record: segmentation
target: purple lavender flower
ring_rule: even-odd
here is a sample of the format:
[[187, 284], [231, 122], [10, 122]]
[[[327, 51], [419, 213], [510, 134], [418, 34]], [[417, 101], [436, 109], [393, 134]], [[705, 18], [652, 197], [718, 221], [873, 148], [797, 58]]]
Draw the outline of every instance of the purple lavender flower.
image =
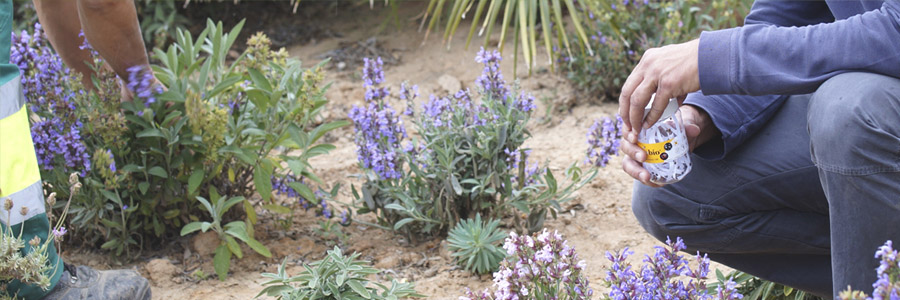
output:
[[536, 109], [536, 105], [534, 103], [535, 98], [531, 95], [524, 94], [520, 94], [520, 95], [514, 103], [514, 107], [523, 112], [530, 112], [535, 109]]
[[414, 99], [418, 98], [419, 94], [418, 85], [408, 86], [406, 82], [402, 82], [400, 89], [399, 98], [406, 101], [407, 105], [406, 109], [404, 110], [403, 114], [409, 116], [414, 116]]
[[595, 121], [587, 133], [589, 147], [586, 155], [585, 164], [589, 164], [598, 167], [603, 167], [607, 165], [611, 156], [617, 155], [622, 135], [621, 129], [622, 127], [622, 119], [617, 114], [615, 123], [609, 118], [605, 118], [601, 121]]
[[496, 300], [501, 299], [533, 299], [537, 298], [566, 300], [575, 299], [589, 299], [594, 292], [589, 286], [589, 282], [582, 273], [584, 263], [562, 237], [557, 233], [551, 233], [545, 229], [535, 238], [529, 235], [518, 235], [511, 231], [503, 246], [509, 256], [506, 260], [502, 262], [499, 270], [493, 274], [494, 292], [487, 290], [477, 294], [466, 288], [466, 295], [458, 299]]
[[129, 76], [126, 87], [135, 95], [134, 100], [142, 100], [146, 108], [152, 104], [156, 102], [156, 96], [164, 91], [161, 85], [156, 84], [152, 71], [148, 66], [140, 65], [135, 65], [127, 69]]
[[500, 62], [503, 58], [498, 51], [494, 49], [491, 53], [482, 48], [481, 48], [476, 57], [476, 62], [484, 64], [484, 68], [481, 76], [476, 79], [476, 83], [481, 89], [482, 93], [493, 99], [498, 100], [505, 104], [507, 100], [510, 96], [510, 92], [507, 88], [500, 69]]
[[344, 226], [346, 226], [350, 224], [350, 211], [348, 210], [344, 211], [342, 211], [340, 217], [341, 219], [340, 224]]
[[51, 170], [55, 168], [54, 164], [57, 157], [63, 157], [64, 172], [79, 170], [83, 177], [91, 170], [91, 165], [87, 149], [80, 134], [81, 122], [76, 122], [69, 126], [66, 126], [61, 119], [55, 117], [48, 120], [44, 120], [35, 122], [31, 129], [32, 137], [39, 164], [45, 170]]
[[60, 226], [62, 227], [54, 228], [52, 231], [53, 236], [58, 239], [63, 237], [67, 232], [67, 230], [64, 226]]
[[273, 175], [271, 179], [273, 190], [276, 194], [284, 195], [289, 198], [300, 198], [301, 205], [304, 200], [293, 188], [289, 186], [289, 183], [294, 182], [302, 182], [302, 178], [300, 179], [293, 176], [287, 175], [283, 177], [278, 178]]
[[398, 154], [403, 148], [401, 144], [402, 140], [408, 136], [398, 114], [388, 105], [371, 102], [367, 106], [361, 107], [354, 105], [349, 114], [354, 123], [356, 134], [355, 142], [357, 146], [358, 159], [363, 168], [372, 170], [383, 179], [395, 179], [401, 177], [402, 157]]
[[380, 56], [375, 59], [371, 59], [367, 57], [364, 60], [363, 74], [362, 77], [364, 81], [364, 86], [369, 87], [373, 87], [379, 85], [384, 82], [383, 62]]
[[[655, 254], [646, 256], [644, 264], [638, 272], [634, 271], [626, 260], [633, 252], [626, 247], [623, 252], [606, 253], [606, 257], [612, 263], [607, 271], [606, 282], [611, 288], [607, 296], [612, 299], [713, 299], [712, 295], [708, 294], [706, 286], [703, 281], [709, 270], [709, 259], [697, 253], [698, 270], [691, 270], [686, 259], [677, 253], [686, 248], [682, 239], [677, 237], [674, 242], [667, 238], [666, 244], [670, 247], [656, 247]], [[743, 296], [737, 292], [735, 284], [726, 282], [724, 288], [720, 286], [717, 291], [718, 299], [722, 300], [731, 299], [741, 299]], [[689, 278], [686, 282], [679, 280], [680, 275]]]
[[106, 151], [109, 156], [110, 160], [109, 168], [113, 173], [117, 172], [117, 170], [115, 162], [114, 157], [110, 150], [108, 150]]

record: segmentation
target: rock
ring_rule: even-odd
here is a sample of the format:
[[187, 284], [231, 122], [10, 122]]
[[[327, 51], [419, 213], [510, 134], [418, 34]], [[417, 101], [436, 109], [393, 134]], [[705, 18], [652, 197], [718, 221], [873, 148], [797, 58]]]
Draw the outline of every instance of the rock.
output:
[[449, 94], [453, 95], [462, 88], [461, 83], [459, 79], [453, 76], [448, 74], [444, 74], [438, 78], [438, 82], [439, 86], [443, 89]]
[[402, 255], [401, 260], [402, 264], [405, 265], [409, 265], [417, 263], [420, 261], [423, 261], [423, 256], [417, 253], [411, 252], [407, 252]]
[[191, 240], [191, 244], [194, 252], [198, 253], [199, 255], [204, 256], [212, 255], [219, 244], [218, 235], [213, 231], [208, 231], [206, 232], [202, 232], [194, 236]]
[[376, 268], [381, 269], [391, 269], [399, 265], [401, 262], [400, 258], [397, 257], [397, 255], [387, 255], [380, 259], [375, 265]]
[[453, 258], [452, 258], [448, 243], [446, 240], [440, 243], [440, 247], [439, 252], [441, 257], [451, 262]]
[[356, 252], [363, 253], [367, 250], [374, 248], [375, 248], [375, 244], [373, 240], [371, 239], [359, 239], [361, 240], [354, 241], [348, 248], [347, 253], [351, 253]]
[[167, 259], [153, 259], [148, 262], [144, 267], [149, 274], [150, 279], [158, 285], [172, 280], [177, 273], [177, 268]]

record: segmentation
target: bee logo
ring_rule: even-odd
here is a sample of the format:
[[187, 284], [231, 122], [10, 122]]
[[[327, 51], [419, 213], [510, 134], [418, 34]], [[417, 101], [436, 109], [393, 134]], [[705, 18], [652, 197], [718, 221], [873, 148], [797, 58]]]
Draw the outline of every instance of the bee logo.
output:
[[674, 146], [670, 143], [667, 143], [664, 145], [664, 149], [667, 150], [667, 151], [672, 149], [673, 147]]

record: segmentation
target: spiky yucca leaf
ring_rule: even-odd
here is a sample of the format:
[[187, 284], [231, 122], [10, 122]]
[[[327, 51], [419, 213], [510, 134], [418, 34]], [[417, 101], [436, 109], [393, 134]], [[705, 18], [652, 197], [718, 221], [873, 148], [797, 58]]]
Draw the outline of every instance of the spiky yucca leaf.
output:
[[[543, 35], [543, 45], [547, 54], [548, 64], [553, 65], [553, 50], [554, 44], [560, 49], [564, 49], [571, 55], [570, 43], [565, 33], [565, 24], [563, 20], [563, 6], [560, 2], [564, 3], [577, 37], [583, 42], [578, 44], [589, 55], [593, 55], [593, 50], [588, 42], [588, 36], [582, 26], [581, 11], [586, 11], [594, 5], [580, 0], [577, 5], [573, 0], [430, 0], [421, 22], [420, 29], [426, 28], [425, 40], [441, 21], [445, 7], [450, 10], [443, 34], [443, 39], [448, 48], [452, 45], [453, 37], [462, 19], [472, 18], [465, 45], [467, 49], [478, 27], [478, 36], [484, 36], [484, 47], [489, 47], [490, 36], [493, 32], [494, 26], [500, 16], [500, 37], [497, 46], [501, 52], [508, 35], [508, 28], [513, 25], [513, 41], [516, 45], [516, 50], [521, 49], [521, 54], [530, 72], [536, 60], [538, 34], [536, 27], [539, 16]], [[552, 41], [555, 35], [557, 41]], [[516, 61], [519, 53], [516, 53]]]
[[499, 224], [499, 220], [493, 219], [485, 224], [482, 220], [479, 213], [474, 219], [462, 220], [450, 231], [448, 236], [449, 248], [452, 252], [451, 256], [455, 257], [458, 263], [467, 270], [480, 274], [493, 272], [497, 270], [501, 261], [505, 258], [506, 254], [498, 245], [508, 236], [505, 232], [497, 230]]

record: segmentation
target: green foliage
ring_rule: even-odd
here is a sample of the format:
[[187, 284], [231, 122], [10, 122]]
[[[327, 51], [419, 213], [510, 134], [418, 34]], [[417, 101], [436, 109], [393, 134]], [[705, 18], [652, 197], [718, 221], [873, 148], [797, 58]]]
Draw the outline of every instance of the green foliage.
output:
[[498, 245], [506, 238], [507, 234], [499, 229], [498, 231], [499, 220], [490, 220], [486, 223], [482, 221], [479, 213], [474, 219], [462, 220], [448, 234], [449, 249], [454, 253], [450, 254], [457, 259], [457, 262], [467, 270], [480, 274], [491, 273], [495, 271], [499, 268], [499, 263], [505, 258], [506, 254]]
[[217, 195], [214, 189], [210, 189], [212, 204], [203, 197], [198, 196], [197, 200], [204, 206], [214, 221], [193, 222], [184, 226], [181, 231], [181, 236], [189, 234], [198, 230], [205, 232], [211, 229], [217, 233], [220, 244], [215, 250], [214, 263], [214, 268], [220, 280], [225, 280], [230, 266], [230, 262], [232, 255], [242, 258], [243, 254], [237, 240], [240, 240], [248, 245], [252, 249], [261, 255], [267, 257], [271, 257], [270, 251], [252, 236], [252, 230], [248, 232], [248, 228], [252, 229], [252, 225], [247, 221], [232, 221], [222, 226], [222, 217], [229, 209], [245, 200], [243, 197], [233, 197], [226, 200], [226, 197]]
[[177, 33], [177, 28], [183, 28], [189, 25], [189, 20], [178, 11], [176, 5], [176, 1], [162, 1], [145, 0], [137, 2], [137, 14], [139, 15], [141, 31], [143, 35], [143, 39], [147, 44], [157, 48], [165, 46]]
[[279, 266], [277, 273], [263, 273], [261, 276], [272, 279], [262, 284], [265, 288], [258, 294], [257, 298], [263, 295], [286, 300], [341, 299], [397, 299], [407, 297], [425, 297], [415, 292], [414, 284], [392, 280], [390, 287], [377, 283], [372, 283], [366, 278], [370, 275], [379, 273], [379, 270], [369, 266], [367, 261], [356, 260], [360, 255], [356, 253], [346, 257], [338, 247], [334, 247], [324, 259], [308, 265], [304, 264], [304, 271], [298, 276], [289, 276], [285, 270], [287, 259]]
[[646, 5], [642, 0], [632, 1], [604, 0], [588, 1], [590, 8], [590, 15], [585, 20], [594, 31], [586, 41], [595, 51], [596, 55], [591, 56], [563, 51], [557, 51], [557, 59], [562, 66], [560, 70], [567, 76], [578, 89], [602, 99], [617, 99], [619, 90], [644, 51], [648, 49], [674, 43], [679, 43], [698, 38], [701, 31], [718, 29], [740, 25], [744, 15], [749, 12], [751, 0], [717, 0], [711, 1], [689, 0], [659, 0], [649, 1]]
[[[244, 22], [229, 31], [224, 30], [222, 24], [208, 21], [206, 29], [195, 37], [185, 30], [177, 30], [175, 42], [165, 50], [155, 49], [154, 56], [162, 64], [152, 66], [153, 74], [167, 90], [161, 94], [149, 97], [140, 93], [133, 101], [121, 103], [115, 75], [101, 67], [100, 59], [93, 61], [99, 75], [94, 79], [95, 92], [83, 93], [75, 74], [63, 81], [61, 90], [72, 93], [74, 113], [64, 115], [84, 124], [80, 133], [94, 167], [90, 172], [85, 171], [84, 191], [73, 199], [69, 226], [77, 240], [91, 244], [98, 243], [115, 255], [130, 254], [128, 249], [139, 248], [149, 240], [157, 241], [177, 236], [184, 224], [199, 220], [209, 213], [197, 199], [198, 195], [213, 195], [213, 191], [232, 197], [248, 198], [258, 191], [264, 208], [271, 207], [272, 179], [274, 174], [293, 173], [321, 184], [321, 180], [312, 172], [309, 159], [329, 152], [335, 146], [318, 141], [329, 131], [347, 125], [346, 121], [322, 122], [320, 113], [326, 103], [321, 65], [310, 69], [302, 68], [299, 61], [287, 58], [286, 50], [271, 50], [268, 38], [260, 34], [249, 38], [247, 49], [236, 58], [228, 58], [229, 52]], [[65, 186], [65, 160], [56, 160], [53, 169], [42, 168], [42, 177], [61, 196], [68, 196], [68, 191], [56, 187]], [[255, 204], [244, 198], [239, 209], [220, 216], [222, 224], [245, 216], [248, 234], [256, 222]], [[297, 182], [290, 186], [307, 199], [316, 199], [304, 182]], [[35, 111], [35, 119], [55, 118], [55, 110], [41, 107]], [[216, 253], [219, 257], [236, 252], [233, 247]]]
[[[471, 22], [465, 44], [467, 49], [477, 29], [479, 36], [484, 36], [483, 47], [488, 48], [495, 28], [501, 31], [497, 46], [502, 51], [508, 38], [513, 38], [514, 49], [514, 60], [518, 62], [519, 48], [530, 73], [537, 59], [538, 39], [541, 39], [551, 65], [553, 61], [550, 56], [554, 48], [565, 49], [569, 56], [573, 54], [572, 47], [579, 47], [573, 52], [590, 56], [594, 53], [588, 39], [588, 32], [583, 26], [584, 11], [589, 8], [590, 1], [554, 0], [430, 0], [420, 26], [420, 31], [428, 23], [425, 35], [426, 40], [432, 30], [437, 30], [437, 25], [444, 21], [443, 41], [450, 47], [455, 33], [462, 20], [469, 18]], [[568, 37], [565, 31], [574, 28], [573, 38]], [[574, 42], [582, 41], [571, 46], [570, 39]], [[566, 21], [570, 21], [571, 27], [567, 27]], [[541, 35], [539, 37], [538, 22]]]
[[717, 282], [708, 285], [708, 292], [711, 294], [715, 293], [717, 288], [724, 286], [727, 279], [731, 279], [736, 285], [736, 291], [745, 296], [742, 300], [821, 300], [822, 298], [812, 295], [800, 290], [762, 279], [746, 273], [738, 271], [733, 271], [725, 275], [719, 270], [716, 270], [716, 274]]

